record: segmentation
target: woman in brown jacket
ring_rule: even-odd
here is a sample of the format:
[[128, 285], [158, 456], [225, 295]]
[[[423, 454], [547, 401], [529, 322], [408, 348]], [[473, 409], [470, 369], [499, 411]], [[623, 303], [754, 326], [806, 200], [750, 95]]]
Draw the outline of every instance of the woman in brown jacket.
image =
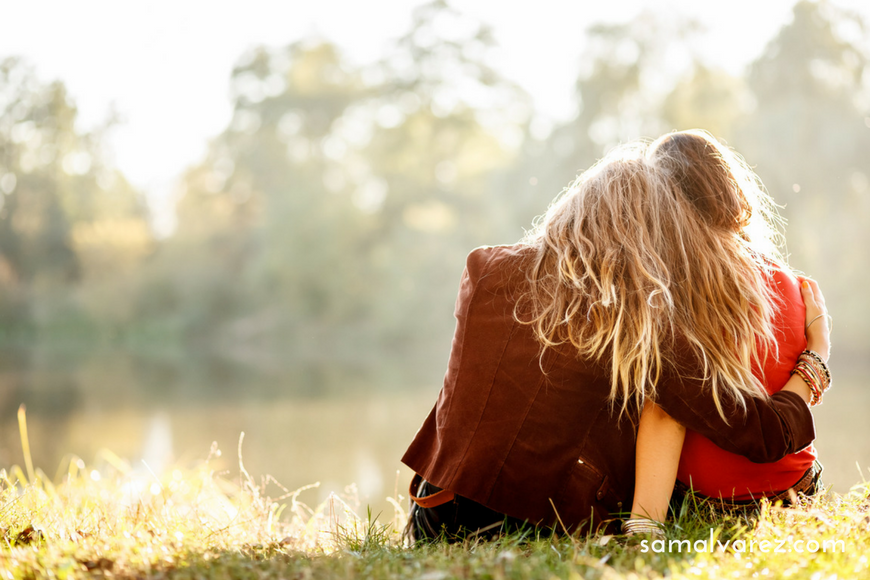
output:
[[[802, 380], [793, 378], [781, 391], [767, 398], [742, 388], [747, 372], [723, 345], [754, 334], [753, 326], [766, 316], [766, 295], [742, 284], [744, 275], [765, 254], [754, 251], [773, 238], [770, 209], [762, 199], [748, 199], [734, 208], [733, 239], [726, 244], [709, 233], [701, 200], [687, 200], [657, 167], [643, 143], [618, 148], [582, 175], [556, 200], [534, 230], [517, 245], [477, 248], [468, 257], [455, 309], [457, 323], [444, 384], [437, 401], [401, 460], [418, 474], [412, 484], [409, 529], [415, 539], [501, 529], [503, 523], [555, 527], [570, 531], [602, 529], [631, 508], [637, 420], [645, 398], [652, 397], [669, 416], [724, 448], [756, 462], [773, 462], [810, 444], [815, 435]], [[734, 336], [728, 336], [713, 322], [724, 313], [741, 317]]]

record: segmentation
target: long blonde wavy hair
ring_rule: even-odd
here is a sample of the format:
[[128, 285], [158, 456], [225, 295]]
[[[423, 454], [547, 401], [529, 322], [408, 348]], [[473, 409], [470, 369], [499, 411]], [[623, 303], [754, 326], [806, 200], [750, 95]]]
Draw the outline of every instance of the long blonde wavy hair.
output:
[[543, 348], [570, 343], [581, 357], [610, 361], [611, 401], [625, 411], [632, 398], [640, 407], [647, 396], [655, 401], [657, 383], [669, 365], [677, 365], [677, 337], [690, 347], [699, 361], [721, 417], [725, 418], [723, 395], [744, 408], [746, 396], [767, 396], [751, 367], [776, 349], [772, 320], [777, 303], [764, 276], [771, 267], [785, 267], [778, 250], [780, 217], [758, 178], [740, 157], [705, 131], [693, 130], [668, 134], [651, 143], [635, 143], [618, 148], [581, 175], [559, 196], [523, 242], [534, 249], [526, 293], [517, 305], [516, 317], [531, 325]]

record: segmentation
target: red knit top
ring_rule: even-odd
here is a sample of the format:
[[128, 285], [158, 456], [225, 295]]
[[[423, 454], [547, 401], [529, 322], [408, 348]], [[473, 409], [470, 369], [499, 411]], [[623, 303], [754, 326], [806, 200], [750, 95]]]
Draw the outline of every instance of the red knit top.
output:
[[[816, 458], [816, 452], [812, 445], [773, 463], [753, 463], [744, 457], [725, 451], [703, 436], [691, 430], [687, 430], [679, 465], [678, 479], [704, 495], [736, 500], [745, 500], [775, 494], [789, 488], [798, 481], [811, 466]], [[779, 357], [771, 351], [760, 369], [754, 368], [754, 374], [761, 380], [769, 395], [779, 391], [789, 379], [799, 355], [806, 347], [805, 324], [805, 308], [800, 292], [799, 281], [791, 274], [777, 269], [769, 279], [782, 301], [777, 307], [774, 319], [775, 334], [779, 349]]]

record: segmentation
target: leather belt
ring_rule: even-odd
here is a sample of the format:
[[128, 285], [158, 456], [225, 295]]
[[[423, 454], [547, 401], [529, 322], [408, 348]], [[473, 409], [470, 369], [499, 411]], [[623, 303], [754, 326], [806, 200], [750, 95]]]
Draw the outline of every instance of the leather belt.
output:
[[[410, 499], [422, 508], [434, 508], [449, 502], [455, 498], [455, 493], [446, 489], [442, 489], [432, 494], [422, 497], [418, 497], [414, 494], [419, 493], [420, 485], [426, 481], [419, 474], [415, 474], [409, 486], [409, 495]], [[430, 486], [438, 488], [430, 483]]]

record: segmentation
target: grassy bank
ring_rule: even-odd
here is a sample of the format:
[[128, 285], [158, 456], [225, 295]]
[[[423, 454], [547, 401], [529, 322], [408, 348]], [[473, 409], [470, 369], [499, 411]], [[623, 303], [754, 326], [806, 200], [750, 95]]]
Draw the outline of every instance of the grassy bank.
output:
[[684, 513], [669, 527], [667, 543], [659, 544], [606, 536], [546, 539], [511, 537], [494, 542], [468, 541], [462, 544], [404, 548], [398, 531], [404, 523], [403, 498], [394, 500], [394, 513], [374, 518], [355, 502], [352, 488], [344, 497], [332, 496], [321, 505], [305, 505], [307, 489], [288, 492], [272, 481], [253, 481], [239, 460], [236, 477], [217, 470], [225, 460], [217, 449], [202, 463], [157, 474], [133, 466], [105, 451], [93, 467], [72, 456], [53, 479], [29, 465], [0, 471], [0, 579], [113, 577], [118, 578], [333, 578], [351, 578], [443, 580], [449, 578], [631, 578], [644, 577], [705, 578], [780, 577], [824, 579], [870, 577], [870, 486], [862, 484], [843, 496], [831, 494], [791, 510], [766, 504], [757, 518], [722, 519], [705, 513]]

